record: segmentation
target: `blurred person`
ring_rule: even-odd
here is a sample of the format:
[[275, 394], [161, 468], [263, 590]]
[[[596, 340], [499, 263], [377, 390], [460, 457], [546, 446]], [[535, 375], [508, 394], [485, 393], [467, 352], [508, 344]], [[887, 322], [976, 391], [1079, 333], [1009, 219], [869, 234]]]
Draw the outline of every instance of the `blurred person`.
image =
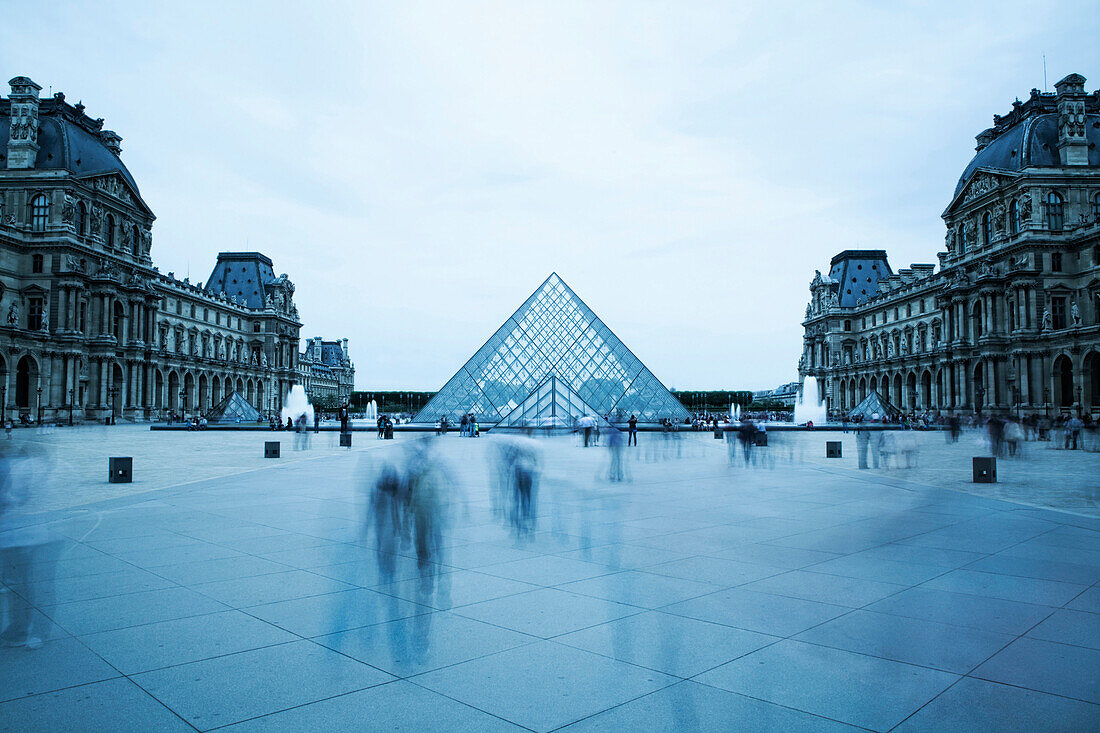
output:
[[422, 594], [430, 594], [434, 587], [434, 579], [443, 560], [442, 533], [445, 523], [442, 481], [444, 477], [429, 439], [422, 439], [412, 445], [407, 456], [407, 468], [410, 518], [415, 536], [414, 542], [418, 567], [420, 571]]
[[1025, 433], [1023, 428], [1019, 422], [1010, 419], [1006, 424], [1004, 430], [1004, 438], [1009, 457], [1015, 457], [1021, 449], [1025, 439]]
[[1075, 415], [1066, 420], [1065, 427], [1064, 448], [1074, 450], [1078, 449], [1082, 429], [1084, 425], [1083, 421]]
[[738, 439], [741, 445], [743, 462], [745, 467], [749, 467], [752, 457], [752, 453], [753, 443], [755, 438], [756, 428], [752, 420], [745, 416], [741, 421], [738, 430]]
[[871, 437], [869, 442], [872, 461], [872, 467], [876, 469], [880, 468], [880, 460], [885, 468], [885, 453], [884, 448], [888, 448], [886, 444], [887, 442], [886, 431], [880, 426]]
[[961, 432], [961, 422], [958, 415], [953, 414], [948, 417], [948, 435], [951, 443], [958, 443]]
[[986, 425], [990, 446], [991, 456], [998, 457], [1002, 455], [1005, 423], [1002, 419], [995, 415], [990, 417]]
[[[27, 504], [32, 496], [50, 490], [50, 460], [41, 446], [33, 443], [9, 447], [0, 454], [0, 584], [8, 589], [8, 623], [0, 632], [0, 643], [4, 646], [22, 646], [32, 650], [41, 647], [46, 633], [46, 618], [35, 610], [42, 605], [42, 598], [51, 592], [59, 541], [43, 523], [32, 523], [25, 517], [15, 516], [18, 508]], [[25, 603], [17, 601], [11, 591], [18, 591]]]
[[380, 579], [387, 583], [392, 582], [397, 553], [407, 539], [407, 525], [408, 493], [405, 479], [390, 461], [385, 461], [381, 466], [370, 497], [369, 515], [373, 525], [375, 548], [378, 555], [379, 573]]
[[855, 426], [858, 463], [858, 469], [868, 469], [868, 454], [871, 436], [865, 424], [861, 421], [856, 421]]
[[612, 426], [609, 430], [608, 442], [607, 440], [610, 457], [609, 472], [608, 479], [614, 482], [619, 482], [623, 480], [623, 437], [621, 432]]

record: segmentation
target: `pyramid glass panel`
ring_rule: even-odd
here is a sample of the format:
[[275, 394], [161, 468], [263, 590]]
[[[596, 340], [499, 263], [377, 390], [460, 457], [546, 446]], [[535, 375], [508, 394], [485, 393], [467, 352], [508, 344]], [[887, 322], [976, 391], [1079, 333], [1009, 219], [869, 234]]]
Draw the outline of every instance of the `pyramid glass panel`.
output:
[[556, 274], [551, 275], [414, 417], [415, 422], [436, 422], [445, 415], [451, 423], [458, 422], [463, 414], [473, 413], [482, 424], [494, 425], [519, 409], [516, 419], [560, 408], [571, 415], [580, 410], [597, 417], [608, 416], [614, 422], [623, 421], [633, 413], [641, 422], [655, 422], [667, 418], [683, 421], [689, 413], [645, 366]]
[[258, 410], [254, 407], [238, 392], [234, 391], [211, 409], [207, 415], [208, 422], [213, 424], [222, 423], [249, 423], [258, 421], [261, 416]]

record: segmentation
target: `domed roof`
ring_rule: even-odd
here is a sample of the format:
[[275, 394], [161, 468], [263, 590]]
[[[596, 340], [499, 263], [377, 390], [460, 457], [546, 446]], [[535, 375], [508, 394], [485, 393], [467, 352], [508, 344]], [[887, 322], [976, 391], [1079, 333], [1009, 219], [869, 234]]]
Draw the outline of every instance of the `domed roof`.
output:
[[[38, 151], [33, 169], [39, 170], [62, 169], [78, 176], [117, 173], [123, 177], [134, 192], [140, 195], [136, 182], [117, 154], [111, 150], [100, 136], [89, 129], [103, 122], [90, 120], [80, 111], [61, 100], [43, 99], [40, 104], [39, 112]], [[9, 137], [10, 117], [10, 105], [4, 100], [0, 107], [0, 140], [5, 144]], [[77, 120], [82, 119], [87, 122], [81, 124]], [[6, 152], [0, 147], [0, 154]]]
[[[988, 168], [1007, 171], [1018, 171], [1031, 166], [1061, 166], [1057, 143], [1058, 139], [1057, 112], [1028, 116], [999, 135], [977, 153], [967, 166], [959, 180], [954, 193], [956, 197], [978, 168]], [[1086, 114], [1086, 138], [1089, 145], [1088, 154], [1089, 166], [1100, 167], [1100, 114]]]

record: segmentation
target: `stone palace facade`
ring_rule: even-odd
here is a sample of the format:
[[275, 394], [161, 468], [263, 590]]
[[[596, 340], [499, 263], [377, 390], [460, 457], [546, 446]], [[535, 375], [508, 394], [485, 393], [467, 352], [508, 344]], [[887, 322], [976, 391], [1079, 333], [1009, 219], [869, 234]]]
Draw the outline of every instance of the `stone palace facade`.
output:
[[348, 351], [348, 339], [325, 341], [319, 336], [305, 341], [305, 351], [299, 355], [297, 368], [299, 377], [298, 382], [302, 384], [312, 403], [330, 403], [334, 406], [349, 401], [354, 387], [355, 369]]
[[221, 253], [206, 286], [160, 273], [151, 260], [153, 213], [141, 196], [137, 184], [120, 158], [122, 138], [85, 114], [83, 104], [70, 105], [62, 92], [41, 100], [38, 85], [24, 76], [10, 80], [11, 96], [0, 104], [0, 188], [0, 415], [57, 421], [121, 417], [143, 419], [205, 411], [236, 390], [263, 412], [278, 410], [290, 386], [298, 380], [297, 360], [300, 324], [292, 284], [285, 275], [275, 276], [270, 259], [258, 253]]
[[939, 266], [919, 263], [893, 273], [883, 250], [848, 250], [833, 257], [827, 277], [818, 272], [810, 286], [811, 298], [804, 321], [804, 349], [799, 364], [800, 379], [814, 375], [830, 410], [849, 410], [873, 389], [905, 411], [1032, 413], [1100, 411], [1100, 91], [1085, 92], [1085, 78], [1073, 73], [1056, 84], [1054, 94], [1033, 90], [1025, 102], [1016, 101], [1007, 116], [994, 116], [994, 126], [977, 135], [977, 154], [965, 169], [945, 212], [946, 246], [939, 254]]

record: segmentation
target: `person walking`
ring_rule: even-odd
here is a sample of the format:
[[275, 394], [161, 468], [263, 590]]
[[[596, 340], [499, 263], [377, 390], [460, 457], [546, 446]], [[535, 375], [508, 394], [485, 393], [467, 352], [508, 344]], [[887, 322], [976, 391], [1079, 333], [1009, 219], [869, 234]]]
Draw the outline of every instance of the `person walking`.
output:
[[628, 440], [627, 444], [628, 446], [632, 445], [637, 446], [637, 425], [638, 421], [635, 415], [632, 413], [628, 421]]
[[[1077, 451], [1082, 429], [1084, 425], [1083, 421], [1077, 416], [1073, 416], [1066, 422], [1065, 439], [1065, 448]], [[1072, 448], [1070, 447], [1072, 442]]]
[[858, 469], [868, 469], [868, 463], [867, 458], [870, 445], [870, 434], [866, 426], [860, 420], [855, 423], [858, 463]]

